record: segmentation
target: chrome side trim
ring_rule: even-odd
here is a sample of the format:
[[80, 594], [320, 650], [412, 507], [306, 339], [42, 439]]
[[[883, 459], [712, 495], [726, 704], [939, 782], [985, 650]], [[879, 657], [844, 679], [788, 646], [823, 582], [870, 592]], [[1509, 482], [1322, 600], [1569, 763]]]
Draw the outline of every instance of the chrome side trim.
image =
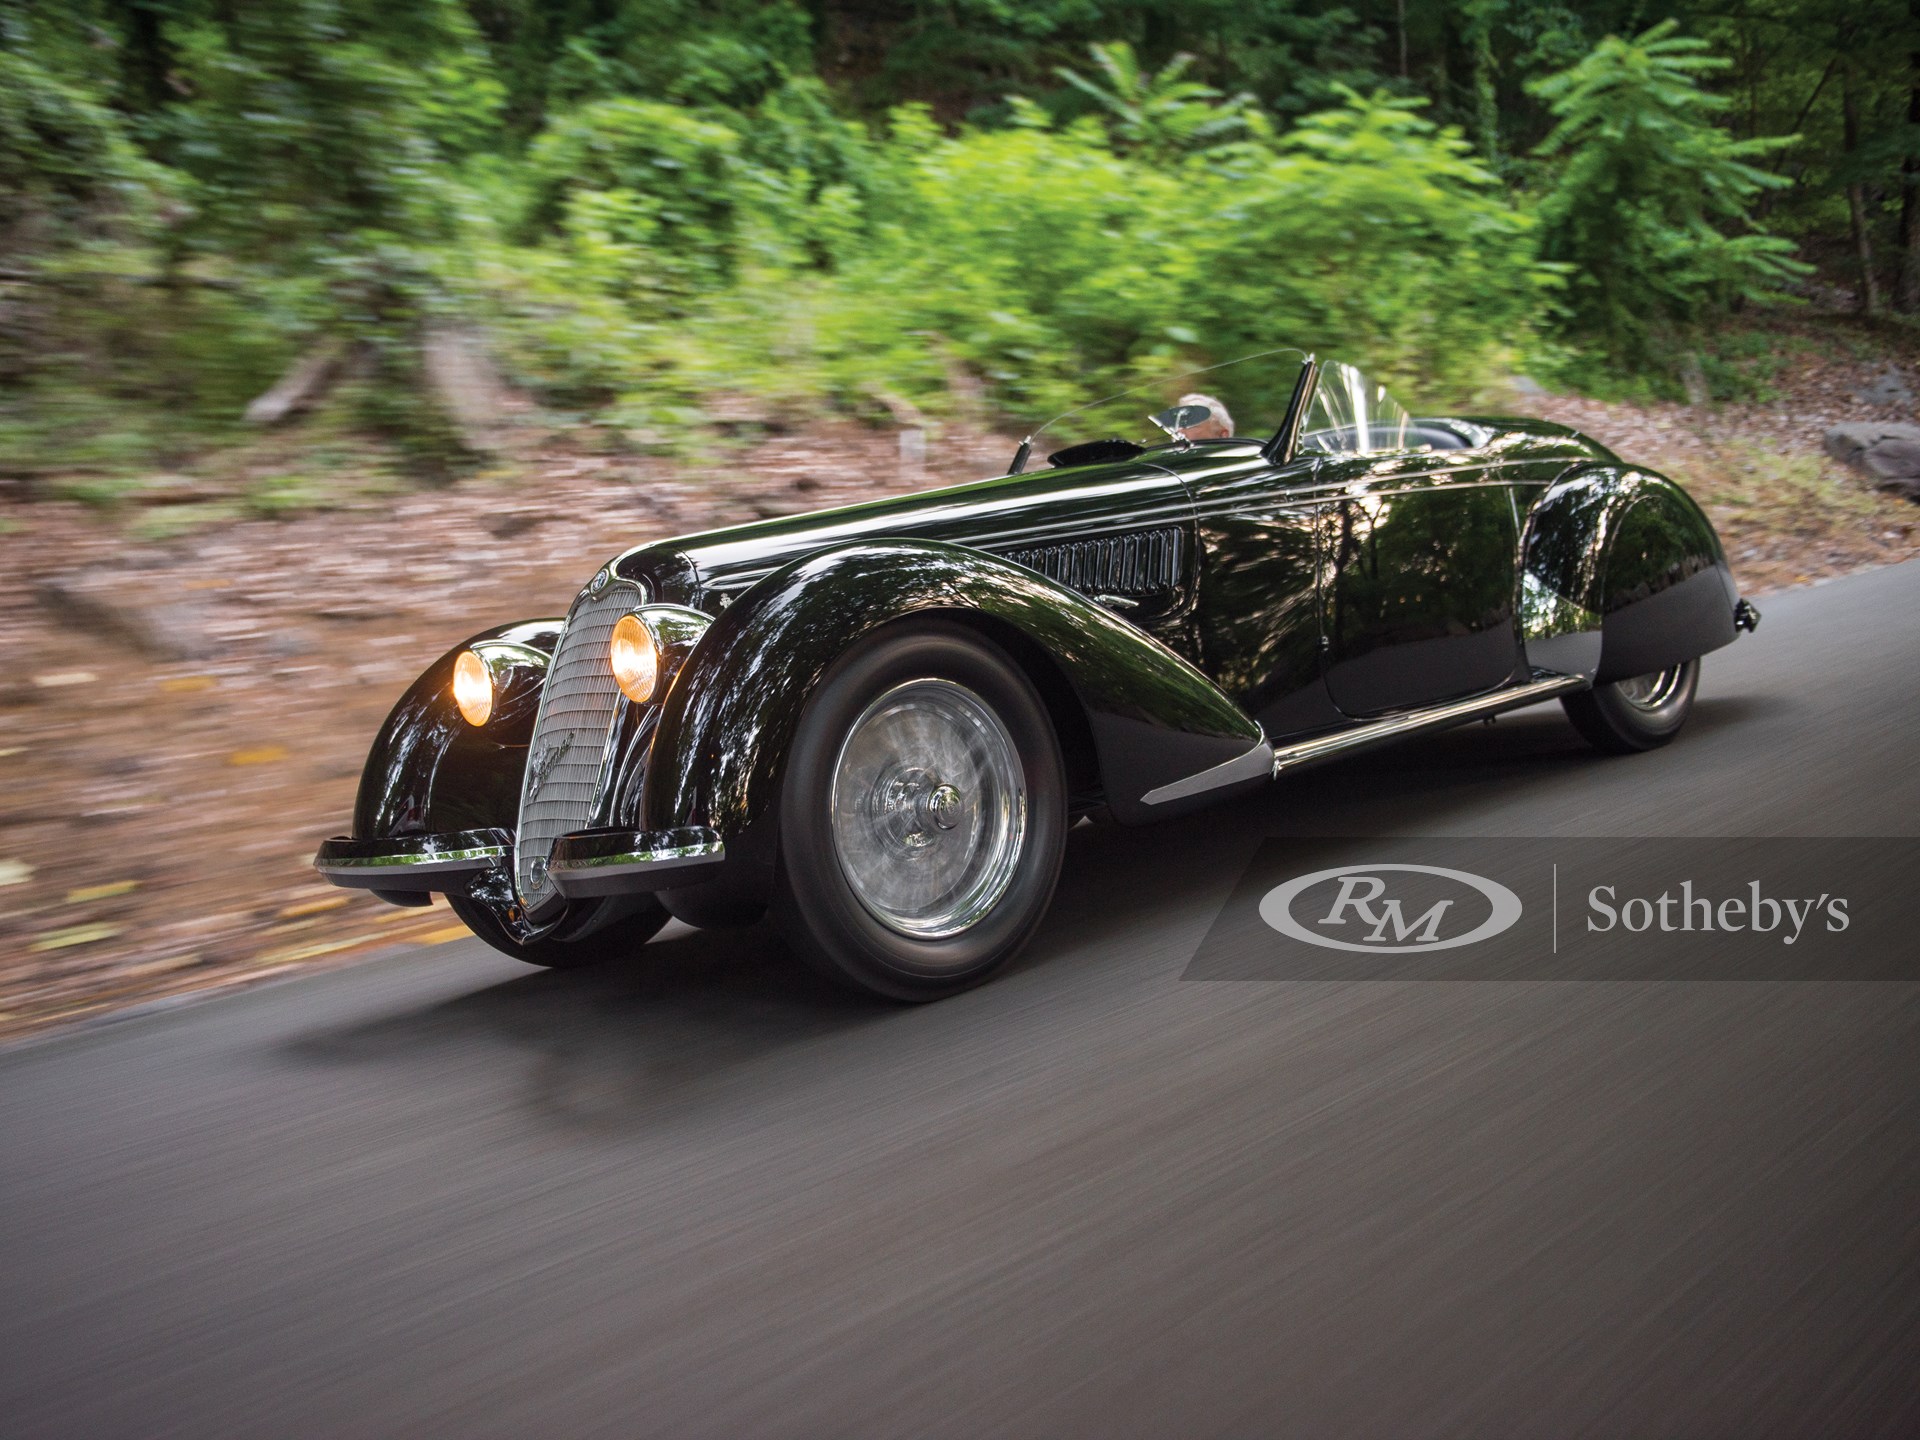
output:
[[717, 864], [725, 858], [724, 842], [714, 830], [703, 827], [686, 827], [662, 831], [587, 830], [564, 835], [555, 842], [547, 870], [563, 896], [572, 899], [652, 891], [680, 883], [688, 869]]
[[1270, 744], [1263, 740], [1240, 756], [1204, 771], [1153, 789], [1141, 797], [1143, 804], [1156, 805], [1187, 798], [1213, 790], [1274, 773], [1274, 753]]
[[1337, 758], [1424, 731], [1441, 729], [1462, 722], [1528, 706], [1560, 695], [1591, 688], [1589, 677], [1535, 672], [1533, 681], [1488, 694], [1389, 717], [1275, 750], [1273, 762], [1273, 776], [1316, 762]]
[[511, 837], [496, 828], [377, 840], [335, 837], [323, 842], [312, 864], [321, 877], [341, 887], [406, 892], [423, 892], [465, 888], [447, 883], [505, 866], [511, 853]]

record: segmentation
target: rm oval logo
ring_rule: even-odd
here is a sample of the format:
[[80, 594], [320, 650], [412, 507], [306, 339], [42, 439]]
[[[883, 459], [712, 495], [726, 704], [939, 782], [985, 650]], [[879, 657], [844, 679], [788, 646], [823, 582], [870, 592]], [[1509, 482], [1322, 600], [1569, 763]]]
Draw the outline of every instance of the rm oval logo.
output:
[[1336, 867], [1295, 877], [1267, 892], [1258, 909], [1263, 922], [1285, 936], [1322, 948], [1381, 954], [1423, 953], [1467, 946], [1504, 932], [1520, 919], [1523, 907], [1518, 895], [1503, 885], [1472, 872], [1420, 864], [1372, 863]]

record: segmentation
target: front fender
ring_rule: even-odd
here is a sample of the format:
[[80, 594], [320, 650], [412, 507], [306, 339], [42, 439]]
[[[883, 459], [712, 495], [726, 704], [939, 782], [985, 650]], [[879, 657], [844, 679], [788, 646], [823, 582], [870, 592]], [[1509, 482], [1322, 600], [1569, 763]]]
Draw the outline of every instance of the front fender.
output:
[[[883, 625], [912, 616], [939, 615], [1014, 632], [1063, 678], [1085, 721], [1108, 805], [1122, 822], [1141, 823], [1211, 797], [1244, 778], [1270, 776], [1260, 727], [1185, 660], [1104, 608], [1032, 571], [978, 550], [931, 541], [851, 542], [795, 561], [758, 582], [715, 620], [665, 696], [648, 765], [642, 808], [647, 828], [705, 825], [726, 836], [730, 855], [744, 851], [771, 865], [771, 840], [759, 826], [780, 786], [785, 758], [809, 697], [847, 648]], [[1247, 773], [1224, 771], [1213, 784], [1181, 790], [1198, 776], [1237, 764]]]
[[1525, 533], [1519, 605], [1523, 640], [1529, 664], [1563, 673], [1585, 675], [1602, 684], [1663, 669], [1725, 645], [1735, 638], [1736, 585], [1711, 522], [1679, 485], [1647, 470], [1587, 465], [1556, 481], [1531, 508]]
[[[354, 812], [353, 836], [360, 840], [498, 827], [511, 831], [516, 827], [520, 792], [541, 686], [565, 621], [556, 618], [527, 621], [483, 631], [448, 651], [416, 680], [392, 710], [372, 744], [362, 775]], [[456, 657], [471, 648], [487, 662], [495, 683], [495, 707], [485, 726], [471, 726], [459, 714], [452, 695], [452, 672]]]

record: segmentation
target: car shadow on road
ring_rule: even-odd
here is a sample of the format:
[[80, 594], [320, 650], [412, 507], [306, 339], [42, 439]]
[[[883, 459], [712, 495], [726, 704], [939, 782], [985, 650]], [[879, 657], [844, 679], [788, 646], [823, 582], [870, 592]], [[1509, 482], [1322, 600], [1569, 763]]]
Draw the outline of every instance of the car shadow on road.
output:
[[[629, 963], [576, 971], [537, 971], [371, 1019], [314, 1031], [289, 1042], [296, 1059], [323, 1065], [448, 1063], [496, 1066], [503, 1055], [528, 1063], [526, 1103], [572, 1124], [627, 1127], [666, 1104], [677, 1113], [727, 1075], [795, 1048], [861, 1033], [944, 1024], [924, 1007], [896, 1006], [847, 993], [817, 978], [765, 924], [739, 931], [676, 931], [649, 944]], [[1123, 949], [1177, 973], [1186, 931], [1194, 943], [1261, 841], [1269, 836], [1447, 833], [1488, 796], [1527, 801], [1599, 768], [1637, 763], [1594, 754], [1556, 711], [1542, 711], [1433, 735], [1283, 779], [1277, 787], [1147, 829], [1084, 825], [1075, 831], [1052, 909], [1037, 938], [1000, 984], [933, 1009], [962, 1023], [980, 1007], [1027, 1003], [1031, 988], [1100, 982], [1100, 971]], [[1764, 715], [1773, 702], [1734, 697], [1702, 700], [1682, 745]]]
[[807, 970], [768, 926], [728, 931], [675, 931], [646, 945], [631, 960], [571, 971], [531, 970], [514, 978], [366, 1019], [314, 1029], [287, 1042], [285, 1052], [302, 1064], [476, 1066], [496, 1074], [502, 1061], [517, 1066], [519, 1102], [580, 1128], [627, 1128], [666, 1101], [687, 1101], [740, 1066], [884, 1021], [893, 1009], [839, 990]]

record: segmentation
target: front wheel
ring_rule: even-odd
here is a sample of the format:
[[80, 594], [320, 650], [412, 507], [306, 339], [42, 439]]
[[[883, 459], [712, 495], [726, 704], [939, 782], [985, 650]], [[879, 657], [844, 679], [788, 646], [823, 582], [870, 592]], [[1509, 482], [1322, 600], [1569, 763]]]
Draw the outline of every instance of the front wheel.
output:
[[844, 656], [807, 706], [788, 757], [779, 810], [780, 875], [774, 910], [791, 943], [819, 970], [843, 984], [889, 999], [924, 1002], [978, 984], [1006, 963], [1030, 937], [1046, 911], [1060, 868], [1067, 826], [1065, 770], [1047, 711], [1020, 669], [999, 649], [961, 625], [930, 623], [890, 629]]
[[1597, 748], [1610, 753], [1635, 753], [1665, 745], [1677, 734], [1692, 710], [1702, 663], [1697, 658], [1651, 674], [1633, 677], [1563, 697], [1562, 705], [1577, 730]]

